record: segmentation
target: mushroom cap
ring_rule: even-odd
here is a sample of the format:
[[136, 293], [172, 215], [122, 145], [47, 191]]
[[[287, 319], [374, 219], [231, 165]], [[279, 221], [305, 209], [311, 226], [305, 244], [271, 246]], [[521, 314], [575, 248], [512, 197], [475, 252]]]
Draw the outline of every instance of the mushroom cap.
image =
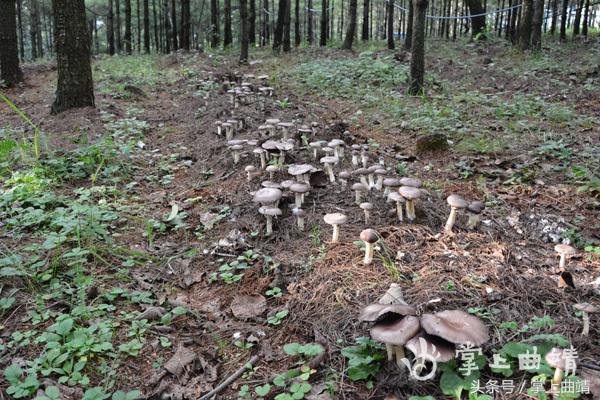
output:
[[479, 214], [485, 209], [485, 205], [483, 202], [479, 201], [472, 201], [468, 206], [468, 211], [475, 214]]
[[265, 150], [261, 148], [255, 148], [253, 151], [253, 153], [257, 154], [261, 154], [265, 153]]
[[285, 189], [289, 189], [292, 185], [296, 183], [296, 181], [292, 180], [285, 180], [280, 183], [281, 187]]
[[376, 304], [371, 304], [363, 308], [359, 316], [359, 321], [376, 322], [386, 319], [394, 319], [411, 315], [416, 315], [416, 308], [412, 306], [404, 304], [384, 304], [374, 303]]
[[576, 309], [587, 313], [596, 313], [600, 311], [600, 308], [589, 303], [579, 303], [572, 306]]
[[293, 150], [294, 146], [294, 143], [288, 142], [279, 142], [276, 144], [276, 148], [280, 151], [289, 151]]
[[351, 177], [351, 173], [349, 171], [345, 170], [343, 171], [341, 171], [338, 175], [339, 178], [344, 179], [350, 179]]
[[305, 126], [300, 126], [302, 127], [298, 128], [298, 132], [303, 133], [312, 133], [312, 131], [309, 127]]
[[294, 126], [294, 124], [290, 122], [279, 122], [277, 125], [280, 127], [285, 128], [289, 128]]
[[557, 252], [562, 255], [562, 254], [567, 255], [573, 255], [577, 253], [577, 250], [573, 247], [569, 245], [563, 244], [557, 244], [554, 248], [556, 252]]
[[362, 231], [360, 235], [360, 239], [367, 243], [374, 243], [378, 241], [378, 232], [373, 229], [366, 229]]
[[[277, 147], [280, 142], [279, 142], [272, 140], [266, 140], [261, 146], [263, 149], [268, 150], [275, 150], [279, 147]], [[260, 127], [259, 128], [260, 130]]]
[[437, 336], [433, 336], [421, 331], [421, 332], [409, 340], [406, 344], [406, 348], [412, 352], [415, 356], [415, 358], [424, 358], [428, 360], [434, 359], [437, 362], [447, 362], [455, 358], [455, 346], [451, 343]]
[[256, 172], [257, 170], [258, 169], [254, 166], [251, 165], [247, 166], [245, 168], [246, 173], [247, 172]]
[[278, 216], [282, 214], [282, 212], [279, 208], [270, 206], [263, 206], [259, 208], [259, 213], [263, 215], [270, 216]]
[[489, 340], [489, 336], [488, 329], [480, 319], [461, 310], [448, 310], [432, 314], [423, 314], [421, 318], [421, 323], [423, 328], [428, 334], [438, 336], [450, 342], [457, 344], [462, 344], [471, 343], [477, 346], [481, 345]]
[[377, 175], [384, 175], [388, 172], [383, 168], [379, 167], [380, 168], [375, 169], [374, 173]]
[[241, 145], [247, 142], [246, 140], [239, 139], [235, 139], [233, 140], [229, 140], [227, 143], [228, 146]]
[[337, 139], [332, 139], [328, 144], [329, 147], [334, 147], [341, 146], [345, 145], [345, 142], [343, 140]]
[[338, 161], [338, 157], [332, 156], [325, 156], [320, 159], [320, 162], [326, 164], [333, 164], [337, 162]]
[[466, 208], [468, 204], [461, 196], [453, 194], [453, 195], [448, 196], [447, 201], [448, 204], [453, 208], [457, 208], [461, 209]]
[[269, 79], [269, 76], [267, 75], [261, 75], [256, 78], [259, 80], [265, 80]]
[[354, 183], [352, 186], [352, 190], [355, 191], [366, 191], [367, 189], [365, 185], [359, 182], [358, 183]]
[[548, 365], [553, 368], [560, 369], [564, 370], [566, 365], [566, 358], [564, 357], [564, 353], [562, 349], [557, 348], [553, 348], [546, 354], [545, 359]]
[[299, 208], [293, 208], [292, 211], [293, 215], [297, 217], [304, 217], [306, 213], [305, 212], [303, 209]]
[[363, 176], [368, 174], [368, 169], [366, 168], [361, 168], [363, 167], [356, 169], [353, 173], [358, 176]]
[[344, 224], [347, 220], [347, 216], [341, 213], [329, 213], [331, 214], [327, 214], [324, 216], [324, 220], [327, 224], [332, 225], [339, 225]]
[[418, 188], [410, 186], [401, 186], [398, 190], [399, 194], [403, 197], [408, 200], [414, 200], [420, 197], [421, 193], [421, 192]]
[[404, 177], [400, 179], [400, 184], [403, 186], [408, 186], [412, 187], [417, 188], [421, 187], [422, 183], [421, 179], [416, 178]]
[[420, 328], [419, 319], [414, 316], [406, 316], [404, 318], [390, 322], [381, 322], [374, 325], [371, 329], [370, 333], [373, 340], [383, 343], [402, 346], [416, 334], [417, 334]]
[[262, 188], [255, 193], [253, 197], [253, 202], [265, 203], [269, 203], [278, 201], [282, 196], [281, 190], [274, 188]]
[[315, 169], [312, 165], [308, 164], [293, 164], [288, 167], [288, 174], [293, 175], [293, 176], [305, 174], [314, 171]]
[[367, 168], [367, 169], [370, 174], [374, 174], [376, 170], [380, 169], [380, 166], [378, 165], [373, 165]]
[[244, 149], [243, 145], [239, 144], [235, 145], [230, 146], [230, 149], [235, 151], [242, 150]]
[[[309, 145], [310, 147], [315, 148], [320, 148], [324, 145], [323, 144], [321, 141], [317, 141], [315, 142], [310, 142]], [[311, 130], [307, 128], [305, 128], [308, 130]]]
[[281, 121], [279, 119], [273, 118], [271, 119], [266, 119], [265, 123], [268, 125], [276, 125], [280, 123]]
[[371, 210], [373, 209], [373, 205], [371, 203], [367, 202], [364, 202], [359, 204], [359, 207], [364, 210]]
[[280, 169], [280, 167], [275, 165], [269, 165], [264, 169], [268, 172], [278, 172]]
[[383, 185], [386, 187], [397, 187], [401, 186], [400, 179], [391, 177], [392, 178], [385, 178], [383, 181]]
[[237, 125], [238, 124], [238, 120], [232, 119], [228, 120], [225, 122], [233, 125]]
[[261, 182], [261, 186], [264, 188], [268, 188], [281, 189], [281, 184], [279, 183], [267, 180], [268, 181], [265, 181]]
[[333, 154], [335, 151], [334, 149], [328, 146], [325, 146], [321, 149], [324, 153], [328, 154], [329, 153]]
[[224, 122], [220, 125], [223, 127], [232, 127], [232, 124], [227, 122]]
[[294, 192], [295, 193], [305, 193], [309, 191], [310, 190], [310, 186], [308, 184], [304, 183], [294, 183], [289, 187], [290, 191]]
[[388, 200], [395, 202], [405, 202], [405, 200], [403, 196], [402, 196], [397, 192], [390, 192], [388, 195]]

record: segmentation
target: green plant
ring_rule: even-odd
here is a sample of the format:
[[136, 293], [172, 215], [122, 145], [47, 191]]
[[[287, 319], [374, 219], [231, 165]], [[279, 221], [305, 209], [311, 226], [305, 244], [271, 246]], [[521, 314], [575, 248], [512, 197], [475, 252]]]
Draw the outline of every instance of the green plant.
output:
[[341, 350], [341, 354], [348, 359], [348, 367], [347, 374], [349, 379], [353, 381], [366, 380], [370, 380], [375, 377], [381, 366], [381, 362], [386, 359], [382, 350], [382, 346], [378, 343], [368, 338], [361, 337], [355, 340], [357, 345], [345, 347]]
[[283, 309], [279, 311], [272, 315], [267, 318], [267, 322], [268, 324], [276, 326], [281, 324], [284, 318], [289, 314], [289, 310], [287, 309]]

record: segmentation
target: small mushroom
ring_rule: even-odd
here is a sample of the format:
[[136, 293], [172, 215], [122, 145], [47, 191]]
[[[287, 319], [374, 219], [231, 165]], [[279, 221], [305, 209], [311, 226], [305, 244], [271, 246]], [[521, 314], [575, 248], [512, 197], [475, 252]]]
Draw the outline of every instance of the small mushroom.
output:
[[480, 219], [480, 215], [485, 208], [485, 204], [480, 201], [472, 201], [467, 208], [467, 210], [469, 213], [469, 218], [467, 224], [468, 229], [475, 229], [479, 223]]
[[361, 196], [362, 192], [365, 192], [369, 189], [364, 184], [360, 183], [356, 183], [352, 185], [352, 189], [355, 193], [355, 203], [360, 205], [361, 201]]
[[249, 183], [257, 172], [257, 168], [255, 166], [251, 165], [245, 167], [245, 171], [247, 174], [247, 179]]
[[294, 216], [298, 217], [297, 218], [297, 222], [298, 228], [302, 231], [304, 231], [305, 225], [305, 212], [303, 209], [299, 208], [293, 208], [292, 212]]
[[309, 145], [313, 150], [313, 157], [315, 160], [318, 159], [318, 155], [319, 151], [323, 146], [321, 141], [317, 141], [315, 142], [310, 142]]
[[243, 145], [239, 144], [234, 145], [230, 146], [231, 151], [232, 149], [234, 160], [234, 164], [238, 164], [240, 160], [240, 153], [243, 149], [244, 148]]
[[255, 192], [253, 198], [253, 202], [258, 203], [269, 206], [276, 206], [282, 196], [281, 190], [274, 188], [262, 188]]
[[396, 203], [397, 216], [399, 221], [403, 223], [403, 204], [405, 201], [404, 197], [403, 197], [397, 192], [392, 192], [388, 194], [388, 200], [392, 201]]
[[406, 211], [407, 219], [412, 222], [416, 217], [414, 202], [420, 197], [421, 191], [417, 188], [410, 186], [401, 186], [398, 190], [399, 194], [406, 200]]
[[422, 182], [420, 179], [416, 178], [405, 177], [400, 179], [400, 184], [403, 186], [408, 186], [416, 188], [420, 188], [422, 186]]
[[351, 178], [351, 174], [350, 172], [345, 170], [346, 171], [341, 171], [338, 175], [338, 177], [341, 183], [342, 188], [345, 188], [347, 185], [348, 180]]
[[354, 175], [358, 176], [360, 180], [360, 182], [364, 185], [367, 190], [369, 190], [369, 184], [367, 180], [368, 169], [366, 168], [359, 168], [354, 171]]
[[345, 144], [343, 140], [337, 139], [332, 139], [328, 144], [328, 146], [334, 149], [334, 155], [340, 159], [344, 159], [344, 148]]
[[583, 315], [583, 326], [582, 335], [586, 337], [589, 333], [590, 325], [590, 318], [589, 314], [596, 313], [600, 312], [600, 308], [589, 303], [579, 303], [574, 305], [574, 308], [580, 311], [582, 311]]
[[360, 233], [360, 238], [365, 244], [365, 255], [363, 263], [364, 265], [368, 265], [372, 263], [373, 259], [374, 249], [374, 245], [378, 240], [378, 234], [375, 230], [371, 229], [365, 229]]
[[373, 165], [367, 169], [368, 173], [368, 178], [369, 190], [376, 187], [375, 178], [375, 171], [379, 169], [380, 167], [377, 165]]
[[280, 171], [280, 167], [276, 165], [268, 165], [265, 170], [269, 173], [269, 179], [272, 180], [274, 179], [275, 172], [276, 173]]
[[337, 157], [333, 156], [331, 156], [321, 157], [320, 162], [324, 165], [329, 177], [329, 179], [331, 183], [335, 183], [335, 175], [334, 175], [332, 166], [337, 163], [338, 159]]
[[545, 359], [549, 366], [555, 369], [554, 375], [551, 381], [553, 388], [560, 388], [561, 383], [563, 379], [565, 368], [566, 370], [566, 358], [563, 350], [558, 348], [553, 348], [546, 354]]
[[451, 211], [447, 221], [444, 229], [446, 233], [450, 234], [455, 223], [457, 215], [458, 210], [466, 208], [467, 204], [465, 200], [461, 197], [457, 195], [451, 195], [446, 199], [451, 208]]
[[386, 174], [386, 170], [382, 168], [377, 168], [374, 172], [377, 178], [377, 180], [375, 184], [375, 188], [380, 191], [382, 190], [383, 186], [383, 181]]
[[575, 255], [577, 253], [576, 249], [569, 245], [563, 244], [557, 244], [555, 247], [555, 251], [560, 255], [559, 270], [559, 271], [563, 271], [565, 269], [566, 261], [567, 257]]
[[231, 123], [227, 122], [225, 122], [221, 124], [221, 127], [225, 130], [226, 140], [232, 140], [234, 131], [234, 127]]
[[283, 136], [282, 134], [283, 141], [288, 139], [289, 131], [294, 125], [293, 123], [287, 122], [280, 122], [276, 125], [282, 129]]
[[266, 167], [266, 154], [265, 156], [266, 151], [264, 149], [260, 148], [255, 148], [253, 151], [254, 154], [260, 157], [261, 168], [263, 171]]
[[266, 228], [266, 234], [270, 236], [273, 232], [272, 227], [272, 221], [273, 217], [281, 215], [282, 213], [280, 209], [276, 207], [270, 206], [263, 206], [259, 208], [259, 213], [265, 216], [267, 221]]
[[332, 225], [333, 229], [332, 239], [332, 243], [339, 243], [339, 226], [347, 222], [347, 216], [341, 213], [331, 213], [324, 216], [324, 220], [327, 224]]
[[304, 195], [310, 190], [310, 186], [308, 184], [304, 183], [295, 183], [289, 187], [289, 190], [295, 194], [295, 204], [297, 208], [301, 207], [304, 200]]
[[362, 202], [364, 203], [360, 203], [359, 206], [364, 212], [365, 220], [365, 224], [368, 225], [370, 221], [370, 215], [372, 208], [373, 210], [373, 206], [371, 203], [367, 202]]

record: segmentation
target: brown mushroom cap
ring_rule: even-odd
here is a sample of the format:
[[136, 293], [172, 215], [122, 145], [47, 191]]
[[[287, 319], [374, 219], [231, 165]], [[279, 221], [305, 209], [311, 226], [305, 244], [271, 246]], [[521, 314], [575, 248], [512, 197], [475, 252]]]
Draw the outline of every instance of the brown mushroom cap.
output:
[[399, 194], [403, 197], [408, 200], [414, 200], [420, 197], [421, 193], [421, 192], [418, 188], [410, 186], [401, 186], [398, 190]]
[[339, 225], [344, 224], [347, 220], [347, 216], [341, 213], [329, 213], [331, 214], [327, 214], [324, 216], [324, 220], [327, 224], [332, 225]]
[[320, 159], [320, 162], [326, 164], [333, 164], [339, 161], [338, 157], [332, 156], [325, 156]]
[[359, 316], [359, 321], [373, 322], [377, 322], [382, 320], [391, 318], [394, 319], [416, 314], [416, 308], [412, 306], [404, 304], [378, 304], [370, 304], [364, 308]]
[[409, 340], [406, 344], [406, 348], [412, 352], [415, 356], [417, 358], [435, 359], [436, 362], [446, 362], [455, 358], [455, 345], [437, 336], [429, 335], [423, 331], [421, 332]]
[[346, 180], [351, 178], [351, 175], [349, 171], [341, 171], [338, 175], [338, 177], [342, 179], [346, 179]]
[[400, 184], [403, 186], [408, 186], [412, 187], [417, 188], [421, 187], [422, 183], [423, 182], [419, 179], [417, 178], [413, 178], [405, 177], [400, 179]]
[[383, 343], [401, 346], [405, 345], [407, 341], [411, 339], [420, 329], [419, 319], [414, 316], [407, 316], [401, 319], [389, 322], [382, 322], [378, 323], [372, 327], [370, 333], [373, 340]]
[[477, 346], [481, 345], [489, 340], [489, 336], [488, 329], [480, 319], [461, 310], [448, 310], [432, 314], [426, 314], [422, 315], [421, 320], [422, 327], [428, 334], [438, 336], [450, 342], [457, 344], [462, 344], [471, 343]]
[[281, 184], [279, 183], [267, 180], [260, 183], [263, 188], [270, 188], [277, 189], [281, 189]]
[[448, 196], [447, 201], [447, 202], [451, 207], [456, 208], [462, 209], [467, 207], [467, 203], [461, 196], [452, 194], [454, 195], [452, 195]]
[[367, 190], [366, 186], [361, 183], [354, 183], [352, 186], [352, 190], [355, 191], [365, 191]]
[[476, 214], [480, 214], [485, 208], [485, 204], [483, 202], [479, 201], [474, 201], [469, 204], [467, 209], [472, 213]]
[[576, 309], [587, 313], [596, 313], [600, 311], [600, 308], [589, 303], [579, 303], [572, 306]]
[[396, 178], [385, 178], [383, 181], [383, 186], [388, 187], [397, 187], [401, 186], [400, 179]]
[[577, 253], [577, 250], [573, 247], [569, 245], [563, 244], [558, 244], [554, 247], [555, 251], [562, 255], [562, 254], [567, 255], [573, 255]]
[[377, 242], [378, 238], [378, 232], [372, 229], [366, 229], [362, 231], [360, 235], [360, 239], [368, 243], [373, 243]]
[[566, 358], [564, 357], [564, 353], [562, 349], [557, 348], [553, 348], [546, 354], [545, 359], [549, 366], [553, 368], [564, 370], [566, 365]]
[[399, 193], [395, 192], [390, 192], [388, 195], [389, 202], [390, 201], [397, 202], [401, 202], [401, 203], [405, 202], [405, 199]]

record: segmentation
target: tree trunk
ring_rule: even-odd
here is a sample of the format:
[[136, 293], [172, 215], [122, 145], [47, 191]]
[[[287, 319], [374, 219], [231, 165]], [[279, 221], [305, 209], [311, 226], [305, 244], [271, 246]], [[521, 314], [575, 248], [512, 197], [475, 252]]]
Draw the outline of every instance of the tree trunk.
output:
[[408, 8], [409, 10], [407, 20], [407, 26], [405, 36], [404, 49], [410, 52], [412, 47], [413, 31], [414, 15], [413, 2], [417, 0], [408, 0]]
[[37, 34], [38, 36], [39, 24], [35, 21], [39, 21], [37, 17], [37, 11], [38, 9], [37, 4], [37, 0], [30, 0], [30, 31], [31, 51], [31, 55], [33, 60], [37, 59], [38, 57]]
[[410, 95], [420, 95], [424, 93], [425, 45], [425, 27], [426, 11], [428, 4], [428, 0], [414, 0], [414, 11], [411, 54], [410, 71], [410, 83], [408, 91]]
[[524, 51], [530, 48], [532, 30], [533, 10], [533, 0], [522, 0], [522, 13], [519, 27], [519, 31], [518, 46], [520, 50]]
[[567, 39], [566, 33], [567, 13], [569, 0], [563, 0], [562, 5], [561, 13], [560, 32], [560, 41], [566, 41]]
[[240, 35], [241, 43], [240, 60], [240, 64], [247, 64], [248, 62], [249, 45], [248, 28], [248, 19], [247, 4], [248, 0], [240, 0]]
[[180, 45], [183, 50], [189, 51], [190, 49], [191, 18], [190, 13], [190, 0], [181, 0], [181, 12], [180, 35]]
[[535, 0], [534, 7], [532, 22], [531, 41], [532, 50], [537, 51], [541, 51], [542, 39], [542, 27], [544, 20], [544, 6], [545, 8], [544, 0]]
[[108, 0], [108, 7], [106, 27], [107, 36], [108, 54], [113, 55], [115, 54], [114, 31], [114, 27], [113, 0]]
[[[150, 54], [150, 21], [149, 4], [149, 0], [143, 0], [144, 14], [144, 50], [146, 54]], [[131, 37], [131, 33], [130, 31], [130, 35]]]
[[131, 27], [132, 19], [131, 0], [125, 0], [125, 38], [124, 36], [125, 44], [126, 54], [131, 56], [132, 52], [132, 31]]
[[580, 29], [581, 17], [583, 5], [583, 0], [578, 0], [576, 4], [577, 7], [576, 10], [573, 27], [573, 35], [574, 37], [579, 35], [580, 33]]
[[20, 56], [21, 60], [24, 60], [25, 56], [24, 43], [24, 33], [22, 21], [22, 0], [17, 0], [17, 18], [18, 22], [19, 38], [20, 38], [19, 42], [19, 46]]
[[52, 113], [59, 113], [71, 108], [94, 106], [94, 99], [90, 52], [86, 20], [86, 14], [84, 0], [53, 0], [53, 7], [56, 53], [58, 76], [56, 97], [52, 107]]
[[394, 0], [388, 0], [387, 5], [387, 43], [388, 49], [395, 49], [394, 38]]
[[231, 22], [232, 24], [231, 13], [231, 0], [224, 0], [223, 13], [224, 11], [224, 37], [223, 46], [226, 47], [232, 44], [232, 29]]
[[[484, 16], [471, 17], [472, 25], [472, 37], [479, 39], [484, 39], [486, 19], [486, 17]], [[470, 15], [474, 15], [481, 14], [485, 12], [482, 5], [481, 0], [467, 0]], [[528, 0], [526, 1], [532, 1]]]
[[295, 0], [295, 11], [294, 32], [294, 43], [296, 47], [300, 46], [301, 42], [300, 21], [300, 2], [299, 0]]
[[219, 29], [218, 0], [211, 0], [211, 35], [210, 44], [211, 48], [217, 48], [219, 44], [220, 29]]
[[288, 0], [279, 0], [278, 9], [277, 22], [274, 34], [273, 41], [273, 51], [278, 54], [280, 52], [283, 41], [284, 27], [284, 23], [286, 12], [286, 8], [287, 8], [286, 4]]
[[284, 19], [283, 36], [283, 52], [291, 52], [291, 0], [286, 0], [286, 7]]
[[[454, 42], [457, 38], [458, 20], [459, 19], [454, 19], [453, 24], [453, 29], [452, 38]], [[454, 11], [454, 15], [457, 16], [458, 16], [459, 10], [459, 0], [456, 0]]]
[[169, 6], [168, 4], [169, 0], [163, 0], [163, 13], [164, 25], [165, 41], [165, 45], [164, 49], [167, 54], [171, 52], [171, 30], [169, 14]]
[[366, 41], [370, 40], [369, 39], [369, 8], [370, 10], [369, 0], [364, 0], [363, 3], [363, 20], [362, 25], [361, 40]]
[[558, 18], [558, 0], [551, 0], [551, 11], [552, 15], [551, 19], [550, 34], [554, 35], [556, 31], [557, 22]]
[[356, 33], [357, 17], [357, 0], [349, 0], [349, 7], [348, 24], [345, 38], [343, 43], [342, 48], [343, 49], [351, 50]]
[[23, 80], [23, 75], [19, 63], [19, 55], [17, 33], [17, 22], [16, 5], [15, 0], [0, 0], [0, 81], [3, 81], [9, 87], [13, 86]]
[[115, 19], [116, 21], [115, 28], [116, 50], [119, 53], [121, 53], [123, 48], [122, 49], [121, 36], [121, 28], [120, 7], [120, 0], [114, 0]]
[[328, 1], [326, 0], [322, 0], [321, 10], [320, 27], [320, 46], [326, 46], [327, 42], [327, 28], [328, 24], [327, 15]]
[[157, 13], [156, 8], [156, 0], [152, 0], [153, 18], [154, 37], [155, 47], [155, 51], [158, 52], [160, 51], [159, 33], [159, 29]]
[[269, 14], [269, 0], [263, 0], [263, 9], [261, 13], [262, 17], [261, 32], [261, 46], [266, 46], [270, 39], [270, 35]]
[[256, 40], [255, 35], [256, 37], [256, 0], [250, 0], [248, 28], [249, 43], [251, 44], [255, 44]]
[[582, 30], [582, 35], [587, 38], [588, 34], [589, 16], [590, 4], [590, 0], [586, 0], [584, 16]]
[[177, 17], [176, 0], [171, 0], [171, 27], [172, 31], [171, 33], [172, 39], [173, 51], [177, 51], [179, 47], [178, 38], [177, 21]]
[[312, 9], [313, 5], [312, 0], [308, 0], [307, 5], [308, 10], [307, 11], [307, 26], [308, 24], [307, 31], [307, 41], [309, 45], [313, 45], [313, 36], [314, 38], [313, 29], [313, 24]]

